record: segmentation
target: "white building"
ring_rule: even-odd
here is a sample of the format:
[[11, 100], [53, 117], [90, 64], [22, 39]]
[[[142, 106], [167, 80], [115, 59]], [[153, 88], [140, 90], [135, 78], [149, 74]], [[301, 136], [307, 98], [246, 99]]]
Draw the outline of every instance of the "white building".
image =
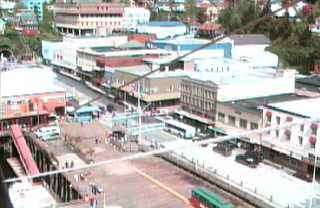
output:
[[126, 7], [125, 9], [124, 7], [123, 26], [123, 28], [126, 30], [135, 31], [139, 28], [137, 27], [148, 24], [150, 19], [150, 11], [147, 9], [140, 7]]
[[123, 44], [127, 42], [127, 36], [111, 36], [107, 37], [65, 37], [64, 36], [63, 41], [62, 45], [61, 42], [57, 42], [56, 44], [60, 45], [59, 49], [55, 49], [53, 53], [53, 59], [52, 61], [53, 65], [60, 67], [65, 68], [72, 70], [76, 70], [77, 62], [77, 50], [81, 48], [94, 47], [115, 47], [119, 45]]
[[226, 40], [230, 39], [232, 43], [232, 58], [244, 62], [246, 62], [251, 65], [251, 67], [259, 68], [260, 67], [268, 67], [277, 68], [279, 60], [277, 55], [270, 52], [266, 51], [266, 48], [271, 45], [271, 40], [264, 35], [260, 34], [246, 34], [244, 35], [231, 35], [230, 38], [226, 38]]
[[292, 19], [297, 18], [298, 15], [297, 12], [300, 12], [307, 3], [306, 3], [301, 0], [295, 4], [295, 9], [294, 6], [289, 6], [286, 11], [286, 8], [282, 9], [281, 10], [282, 6], [282, 2], [280, 1], [276, 2], [271, 4], [271, 11], [273, 12], [278, 11], [273, 15], [278, 18], [285, 17], [285, 16], [287, 10], [290, 18]]
[[13, 13], [14, 11], [14, 7], [15, 9], [16, 2], [11, 0], [12, 1], [8, 0], [0, 0], [0, 9], [3, 11], [7, 11], [9, 13]]
[[269, 96], [283, 94], [290, 94], [295, 92], [295, 70], [280, 70], [266, 69], [259, 71], [252, 71], [248, 69], [239, 69], [233, 68], [235, 69], [224, 70], [226, 71], [200, 72], [195, 72], [187, 74], [190, 78], [203, 81], [212, 82], [217, 85], [217, 101], [222, 102], [252, 98], [256, 97]]
[[180, 36], [186, 34], [187, 30], [187, 26], [180, 22], [170, 21], [152, 21], [152, 22], [139, 28], [138, 31], [139, 33], [156, 34], [157, 38], [158, 39], [162, 39], [171, 38], [176, 36]]
[[[282, 129], [269, 132], [262, 135], [262, 144], [269, 147], [273, 145], [273, 149], [299, 160], [309, 159], [310, 155], [314, 155], [316, 142], [320, 139], [320, 134], [318, 130], [320, 122], [316, 122], [310, 123], [310, 122], [302, 125], [298, 125]], [[318, 108], [320, 105], [320, 98], [314, 98], [310, 99], [306, 99], [291, 101], [270, 104], [263, 107], [263, 123], [264, 127], [282, 125], [290, 123], [302, 122], [307, 119], [320, 119], [320, 112]]]

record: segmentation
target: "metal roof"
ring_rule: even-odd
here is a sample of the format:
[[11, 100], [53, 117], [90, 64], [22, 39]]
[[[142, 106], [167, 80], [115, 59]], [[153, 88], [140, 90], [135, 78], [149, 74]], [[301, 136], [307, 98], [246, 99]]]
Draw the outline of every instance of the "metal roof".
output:
[[235, 45], [267, 45], [271, 44], [271, 42], [269, 38], [262, 34], [243, 34], [239, 35], [237, 34], [235, 35], [231, 35], [230, 38], [231, 39], [233, 40]]

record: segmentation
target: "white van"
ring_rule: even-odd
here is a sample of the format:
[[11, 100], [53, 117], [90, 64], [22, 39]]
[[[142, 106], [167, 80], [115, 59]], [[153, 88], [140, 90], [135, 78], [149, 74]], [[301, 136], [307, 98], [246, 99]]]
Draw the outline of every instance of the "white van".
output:
[[44, 141], [46, 141], [56, 139], [60, 136], [60, 128], [57, 126], [50, 126], [48, 127], [44, 127], [40, 128], [37, 130], [36, 130], [35, 134], [36, 134], [38, 138], [40, 138]]

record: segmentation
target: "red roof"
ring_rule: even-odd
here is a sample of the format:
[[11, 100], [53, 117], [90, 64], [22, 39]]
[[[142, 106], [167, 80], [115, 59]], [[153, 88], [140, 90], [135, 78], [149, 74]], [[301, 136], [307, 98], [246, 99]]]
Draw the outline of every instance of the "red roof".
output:
[[197, 5], [197, 7], [202, 9], [206, 9], [212, 6], [212, 4], [208, 3], [201, 3]]
[[190, 18], [186, 18], [183, 22], [186, 24], [191, 25], [195, 25], [200, 26], [200, 23], [195, 20]]
[[222, 25], [218, 24], [210, 23], [205, 23], [200, 26], [200, 30], [203, 30], [210, 31], [222, 29]]

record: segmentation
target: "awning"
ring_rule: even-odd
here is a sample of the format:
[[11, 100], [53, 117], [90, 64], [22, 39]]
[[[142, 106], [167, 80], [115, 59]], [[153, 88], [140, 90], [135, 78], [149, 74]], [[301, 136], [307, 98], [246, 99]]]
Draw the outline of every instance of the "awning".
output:
[[204, 118], [194, 114], [192, 114], [188, 112], [181, 110], [176, 110], [175, 113], [180, 115], [183, 116], [187, 117], [194, 120], [207, 124], [213, 124], [213, 121], [209, 120], [211, 119]]
[[216, 133], [224, 134], [227, 135], [227, 134], [224, 129], [216, 127], [212, 128], [210, 128], [210, 130]]

